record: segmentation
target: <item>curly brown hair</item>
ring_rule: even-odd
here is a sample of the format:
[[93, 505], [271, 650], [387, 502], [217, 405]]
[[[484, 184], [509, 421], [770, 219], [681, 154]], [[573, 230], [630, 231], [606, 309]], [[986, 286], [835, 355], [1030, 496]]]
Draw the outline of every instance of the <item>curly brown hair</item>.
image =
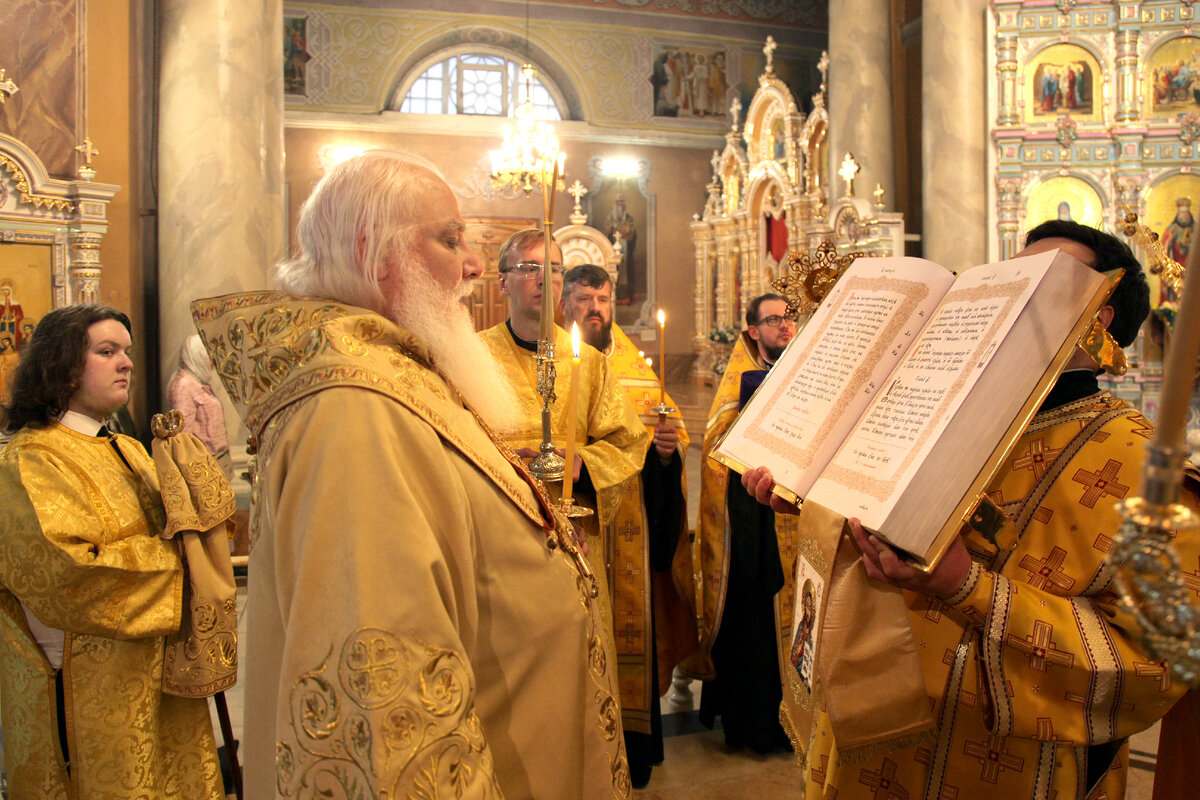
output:
[[130, 319], [125, 313], [105, 305], [75, 305], [52, 310], [40, 320], [31, 339], [23, 347], [20, 361], [12, 376], [10, 401], [0, 407], [0, 420], [6, 433], [14, 433], [25, 426], [44, 427], [67, 410], [70, 399], [78, 389], [85, 364], [89, 339], [88, 330], [95, 323], [110, 319], [119, 321], [132, 335]]

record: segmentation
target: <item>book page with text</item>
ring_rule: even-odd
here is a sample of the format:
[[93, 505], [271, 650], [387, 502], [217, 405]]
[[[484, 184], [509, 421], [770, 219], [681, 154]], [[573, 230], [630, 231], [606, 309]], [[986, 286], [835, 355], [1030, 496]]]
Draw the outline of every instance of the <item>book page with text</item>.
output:
[[864, 526], [877, 531], [901, 495], [1023, 309], [1051, 265], [1056, 254], [1052, 252], [966, 270], [938, 305], [926, 328], [887, 381], [810, 492], [810, 498], [848, 517], [859, 517]]
[[852, 264], [788, 348], [725, 437], [717, 451], [742, 464], [769, 466], [777, 483], [803, 497], [900, 358], [915, 339], [955, 277], [943, 267], [922, 259], [900, 258], [861, 258]]

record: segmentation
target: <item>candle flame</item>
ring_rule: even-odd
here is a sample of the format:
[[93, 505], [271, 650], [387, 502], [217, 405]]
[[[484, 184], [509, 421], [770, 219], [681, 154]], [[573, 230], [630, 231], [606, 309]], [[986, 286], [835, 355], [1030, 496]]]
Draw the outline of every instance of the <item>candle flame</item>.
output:
[[581, 336], [579, 331], [578, 324], [573, 322], [571, 334], [572, 342], [573, 354], [576, 359], [580, 358], [581, 342]]
[[657, 312], [657, 320], [660, 327], [663, 327], [665, 324], [665, 313], [660, 307]]
[[646, 357], [645, 360], [647, 366], [652, 368], [652, 360], [650, 357]]

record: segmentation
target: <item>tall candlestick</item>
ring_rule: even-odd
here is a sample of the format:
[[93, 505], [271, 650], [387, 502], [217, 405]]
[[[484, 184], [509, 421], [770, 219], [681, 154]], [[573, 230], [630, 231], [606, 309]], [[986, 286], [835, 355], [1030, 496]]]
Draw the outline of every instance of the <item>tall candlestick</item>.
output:
[[665, 313], [660, 307], [657, 312], [657, 318], [659, 327], [660, 353], [659, 367], [660, 387], [660, 406], [665, 405]]
[[580, 334], [577, 323], [573, 323], [571, 332], [573, 353], [569, 376], [570, 383], [568, 391], [568, 411], [566, 433], [562, 500], [571, 501], [573, 494], [574, 453], [576, 432], [577, 402], [577, 389], [580, 367], [580, 355], [581, 343]]

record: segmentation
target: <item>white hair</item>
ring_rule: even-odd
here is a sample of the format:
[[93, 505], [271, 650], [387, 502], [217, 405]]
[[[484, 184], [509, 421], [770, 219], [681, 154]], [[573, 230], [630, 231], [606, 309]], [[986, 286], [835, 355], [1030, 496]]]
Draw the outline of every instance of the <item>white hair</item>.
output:
[[297, 226], [298, 248], [293, 257], [276, 265], [275, 274], [279, 287], [290, 294], [326, 297], [384, 313], [390, 311], [377, 283], [383, 263], [407, 246], [414, 232], [419, 201], [431, 184], [445, 181], [434, 164], [419, 156], [393, 151], [373, 150], [335, 165], [316, 185], [302, 207]]

